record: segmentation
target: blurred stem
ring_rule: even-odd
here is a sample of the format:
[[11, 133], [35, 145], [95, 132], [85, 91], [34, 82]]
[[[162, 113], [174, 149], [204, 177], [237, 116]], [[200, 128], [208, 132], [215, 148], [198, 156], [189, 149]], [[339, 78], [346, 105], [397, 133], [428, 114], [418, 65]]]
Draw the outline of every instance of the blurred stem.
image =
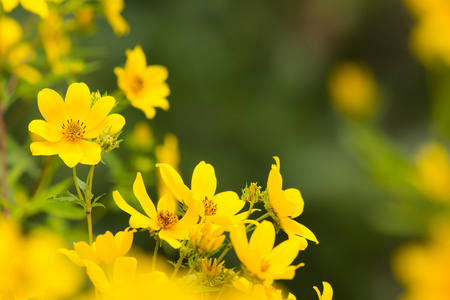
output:
[[217, 263], [220, 263], [229, 250], [232, 248], [232, 242], [229, 242], [226, 246], [226, 247], [217, 260]]
[[180, 257], [175, 266], [175, 269], [171, 277], [171, 279], [172, 281], [175, 277], [178, 271], [181, 266], [182, 262], [184, 258], [182, 254], [180, 252]]
[[92, 245], [93, 241], [92, 217], [92, 206], [91, 208], [92, 200], [92, 187], [93, 175], [95, 167], [95, 165], [92, 165], [89, 171], [88, 176], [86, 182], [86, 190], [85, 205], [86, 203], [85, 210], [87, 218], [88, 227], [89, 239], [90, 244]]
[[160, 244], [160, 239], [158, 235], [156, 235], [155, 238], [156, 242], [154, 251], [153, 255], [152, 264], [152, 271], [155, 271], [156, 267], [156, 262], [158, 251]]
[[[0, 96], [0, 165], [1, 163], [0, 170], [1, 175], [2, 173], [1, 180], [1, 196], [6, 202], [9, 194], [8, 190], [7, 163], [6, 136], [6, 131], [4, 119], [4, 113], [3, 108], [1, 104], [1, 94]], [[9, 211], [4, 205], [2, 208], [4, 215], [9, 215]]]

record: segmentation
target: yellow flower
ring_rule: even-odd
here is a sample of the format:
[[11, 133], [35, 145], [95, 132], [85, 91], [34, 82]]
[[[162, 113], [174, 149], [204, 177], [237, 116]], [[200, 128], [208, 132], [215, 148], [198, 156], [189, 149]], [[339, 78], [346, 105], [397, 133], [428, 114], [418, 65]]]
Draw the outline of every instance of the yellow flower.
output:
[[136, 230], [127, 230], [118, 232], [115, 236], [110, 232], [108, 231], [104, 234], [98, 235], [95, 241], [91, 246], [85, 242], [74, 242], [74, 250], [61, 249], [57, 251], [64, 254], [74, 263], [80, 266], [86, 266], [86, 261], [90, 261], [96, 264], [107, 264], [111, 262], [116, 258], [125, 256], [131, 248], [133, 240], [133, 235]]
[[117, 67], [113, 70], [118, 79], [118, 86], [125, 94], [130, 101], [131, 105], [143, 111], [148, 119], [152, 119], [156, 114], [155, 106], [165, 110], [169, 110], [169, 103], [166, 98], [170, 92], [168, 85], [165, 82], [168, 76], [168, 71], [164, 66], [154, 65], [147, 66], [145, 54], [140, 46], [136, 46], [134, 50], [129, 49], [126, 51], [127, 59], [124, 68]]
[[225, 299], [241, 300], [296, 300], [296, 296], [289, 292], [287, 298], [282, 297], [282, 290], [274, 288], [272, 285], [262, 284], [254, 284], [249, 281], [246, 278], [242, 277], [232, 282], [233, 286], [239, 291], [245, 295], [245, 298], [239, 294], [233, 293], [226, 295]]
[[429, 237], [428, 241], [424, 243], [411, 243], [401, 246], [394, 254], [392, 262], [392, 266], [394, 274], [405, 287], [405, 291], [400, 299], [405, 300], [430, 299], [437, 300], [443, 300], [450, 299], [450, 276], [449, 272], [450, 268], [450, 225], [447, 220], [433, 220], [428, 233]]
[[318, 243], [317, 239], [312, 231], [303, 225], [297, 222], [293, 219], [299, 216], [303, 211], [304, 203], [300, 191], [297, 189], [291, 188], [286, 190], [282, 190], [282, 177], [280, 173], [280, 162], [279, 158], [275, 156], [274, 158], [276, 162], [272, 167], [268, 178], [267, 187], [269, 195], [269, 200], [274, 212], [280, 221], [280, 225], [287, 234], [291, 237], [296, 235]]
[[202, 161], [195, 168], [193, 172], [191, 184], [191, 190], [185, 185], [180, 175], [169, 164], [157, 164], [156, 166], [160, 168], [161, 175], [164, 181], [176, 199], [182, 202], [191, 196], [196, 202], [196, 207], [200, 208], [199, 213], [202, 217], [210, 218], [212, 223], [223, 226], [230, 226], [233, 222], [237, 223], [243, 220], [247, 214], [246, 212], [236, 215], [241, 210], [245, 204], [234, 191], [228, 191], [215, 194], [217, 185], [217, 181], [213, 166]]
[[445, 148], [437, 142], [428, 142], [421, 146], [421, 147], [416, 158], [417, 170], [417, 175], [414, 179], [415, 185], [431, 200], [439, 202], [450, 202], [450, 158]]
[[377, 105], [378, 99], [378, 95], [376, 83], [373, 75], [369, 67], [363, 64], [349, 61], [350, 62], [343, 62], [333, 67], [330, 71], [328, 78], [328, 88], [333, 105], [341, 112], [348, 117], [353, 119], [362, 120], [366, 119], [372, 115]]
[[18, 6], [19, 2], [24, 9], [38, 15], [42, 18], [45, 19], [48, 15], [49, 9], [46, 1], [44, 0], [0, 0], [0, 2], [5, 12], [11, 12], [14, 8]]
[[242, 225], [234, 227], [230, 233], [230, 237], [237, 255], [239, 259], [249, 272], [251, 276], [255, 276], [269, 284], [274, 280], [279, 279], [292, 279], [295, 275], [295, 270], [304, 264], [296, 265], [290, 265], [297, 256], [301, 248], [301, 242], [297, 239], [290, 239], [285, 241], [273, 248], [275, 241], [275, 230], [273, 224], [268, 221], [262, 221], [256, 228], [248, 242], [245, 227]]
[[56, 254], [56, 250], [65, 244], [64, 240], [52, 232], [41, 229], [34, 230], [27, 235], [22, 235], [19, 226], [0, 217], [0, 299], [13, 299], [17, 300], [34, 299], [48, 299], [52, 300], [65, 299], [71, 299], [79, 290], [83, 283], [83, 276], [79, 269], [61, 256]]
[[323, 284], [324, 290], [323, 288], [323, 293], [320, 293], [319, 289], [315, 286], [313, 287], [316, 291], [319, 298], [319, 300], [332, 300], [333, 295], [333, 291], [331, 285], [328, 283], [324, 281]]
[[19, 23], [15, 20], [6, 16], [1, 16], [0, 19], [0, 62], [4, 58], [13, 46], [17, 44], [20, 40], [22, 36], [22, 29]]
[[225, 235], [223, 235], [224, 229], [223, 227], [219, 227], [213, 228], [210, 219], [206, 219], [205, 222], [200, 223], [195, 226], [191, 227], [189, 240], [191, 244], [195, 249], [199, 253], [210, 253], [215, 251], [223, 243], [225, 239]]
[[119, 131], [125, 123], [125, 119], [119, 114], [114, 114], [108, 115], [115, 103], [114, 98], [109, 96], [101, 98], [91, 106], [91, 94], [86, 84], [82, 83], [73, 83], [69, 87], [64, 101], [56, 91], [46, 88], [39, 92], [38, 97], [38, 107], [45, 120], [33, 120], [29, 125], [29, 131], [33, 133], [37, 134], [46, 140], [45, 142], [33, 142], [30, 147], [33, 155], [54, 155], [58, 154], [67, 166], [72, 168], [79, 163], [90, 165], [95, 165], [99, 163], [101, 158], [101, 146], [91, 140], [95, 139], [107, 128], [111, 128], [110, 132], [115, 133]]
[[153, 231], [157, 231], [160, 238], [169, 243], [172, 247], [178, 249], [181, 245], [180, 240], [188, 239], [190, 227], [196, 224], [198, 220], [198, 216], [193, 207], [189, 206], [187, 211], [183, 218], [179, 220], [175, 212], [176, 208], [176, 203], [165, 197], [161, 198], [158, 203], [157, 209], [148, 195], [143, 181], [141, 173], [138, 172], [133, 185], [133, 192], [143, 208], [147, 216], [144, 215], [129, 205], [123, 198], [118, 191], [113, 191], [113, 199], [119, 208], [131, 215], [130, 220], [130, 226], [134, 228], [144, 228]]
[[114, 31], [115, 35], [121, 35], [128, 34], [130, 29], [128, 24], [125, 19], [120, 15], [123, 10], [125, 5], [123, 0], [101, 0], [101, 5], [105, 16], [107, 20], [110, 24]]

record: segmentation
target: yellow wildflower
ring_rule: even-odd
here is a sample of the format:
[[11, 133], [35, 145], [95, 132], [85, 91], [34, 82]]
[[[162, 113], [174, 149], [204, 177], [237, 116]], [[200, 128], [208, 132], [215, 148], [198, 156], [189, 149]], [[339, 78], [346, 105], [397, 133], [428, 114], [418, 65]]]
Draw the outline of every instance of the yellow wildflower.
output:
[[83, 283], [83, 277], [79, 269], [59, 255], [56, 255], [56, 250], [65, 244], [65, 240], [51, 232], [40, 229], [30, 232], [27, 236], [20, 234], [20, 228], [15, 224], [0, 217], [0, 299], [13, 299], [18, 300], [33, 299], [37, 298], [54, 300], [72, 298], [79, 290]]
[[282, 295], [282, 290], [274, 288], [273, 285], [261, 284], [254, 284], [249, 281], [246, 278], [242, 277], [232, 282], [233, 286], [240, 292], [244, 295], [233, 293], [226, 295], [225, 299], [241, 300], [296, 300], [296, 296], [289, 292], [286, 299]]
[[74, 263], [80, 266], [86, 266], [86, 261], [90, 261], [96, 264], [107, 264], [111, 262], [116, 258], [125, 256], [131, 248], [133, 240], [133, 235], [135, 231], [128, 228], [124, 231], [120, 231], [114, 235], [108, 231], [104, 234], [98, 236], [92, 246], [83, 241], [74, 243], [74, 250], [60, 249], [59, 252], [64, 254]]
[[39, 135], [47, 141], [32, 143], [30, 147], [33, 155], [54, 155], [58, 154], [67, 166], [72, 168], [79, 163], [90, 165], [95, 165], [99, 163], [101, 158], [101, 146], [91, 140], [95, 139], [107, 128], [111, 128], [110, 132], [115, 133], [122, 129], [125, 123], [125, 119], [119, 114], [114, 114], [108, 115], [115, 103], [114, 98], [109, 96], [101, 98], [91, 106], [91, 94], [86, 84], [82, 83], [73, 83], [69, 87], [64, 101], [56, 91], [46, 88], [39, 92], [38, 97], [38, 107], [45, 120], [33, 120], [29, 125], [29, 131]]
[[276, 162], [272, 167], [268, 178], [267, 187], [269, 195], [269, 200], [274, 212], [280, 221], [280, 225], [287, 234], [291, 237], [296, 235], [318, 243], [318, 241], [313, 232], [303, 225], [292, 219], [298, 217], [303, 212], [304, 202], [299, 190], [293, 188], [282, 190], [282, 177], [280, 173], [280, 162], [279, 158], [275, 156], [274, 158]]
[[101, 5], [105, 16], [107, 20], [110, 24], [114, 31], [115, 35], [121, 35], [128, 34], [130, 29], [128, 24], [125, 19], [120, 15], [123, 10], [125, 5], [123, 0], [101, 0]]
[[195, 226], [191, 227], [189, 240], [191, 244], [195, 249], [199, 253], [210, 253], [215, 251], [223, 243], [225, 239], [225, 235], [223, 235], [224, 229], [223, 227], [219, 227], [213, 228], [212, 224], [210, 219], [206, 219], [205, 221], [200, 223]]
[[369, 67], [363, 64], [349, 61], [350, 62], [343, 62], [333, 67], [330, 71], [328, 78], [328, 88], [333, 105], [341, 112], [348, 117], [359, 120], [364, 120], [371, 116], [376, 108], [378, 99], [376, 83], [373, 74], [369, 68]]
[[146, 58], [141, 46], [136, 46], [134, 50], [129, 49], [126, 51], [127, 59], [124, 68], [117, 67], [113, 70], [118, 79], [118, 86], [125, 94], [130, 101], [131, 105], [143, 111], [148, 119], [152, 119], [156, 114], [155, 106], [165, 110], [169, 110], [169, 103], [166, 98], [170, 92], [168, 85], [165, 82], [168, 76], [168, 71], [164, 66], [154, 65], [147, 66]]
[[331, 285], [327, 282], [324, 281], [323, 284], [324, 289], [322, 294], [319, 289], [315, 286], [313, 287], [316, 291], [319, 298], [319, 300], [332, 300], [333, 295], [333, 291]]
[[449, 272], [450, 268], [450, 225], [447, 220], [434, 220], [429, 229], [429, 240], [425, 243], [411, 243], [401, 246], [396, 252], [393, 257], [392, 266], [394, 273], [398, 279], [404, 286], [406, 290], [400, 299], [405, 300], [430, 299], [437, 300], [443, 300], [450, 299], [450, 276]]
[[14, 8], [18, 6], [19, 2], [24, 9], [38, 15], [42, 18], [45, 19], [48, 15], [49, 9], [46, 1], [44, 0], [0, 0], [0, 2], [2, 6], [4, 11], [8, 13], [11, 12]]
[[22, 36], [22, 29], [19, 23], [15, 20], [6, 16], [1, 16], [0, 19], [0, 63], [7, 54], [11, 48], [19, 42]]
[[239, 259], [246, 268], [250, 274], [269, 284], [274, 280], [279, 279], [292, 279], [295, 275], [295, 270], [304, 264], [296, 265], [290, 265], [297, 256], [301, 248], [301, 242], [297, 239], [290, 239], [285, 241], [273, 248], [275, 241], [275, 230], [273, 224], [268, 221], [262, 221], [256, 228], [248, 242], [245, 226], [241, 225], [233, 228], [230, 233], [230, 237], [237, 255]]
[[431, 200], [439, 202], [450, 202], [450, 158], [445, 148], [437, 142], [428, 142], [421, 146], [421, 147], [416, 158], [417, 170], [417, 176], [414, 180], [414, 182], [419, 189]]
[[166, 197], [162, 197], [159, 201], [156, 208], [152, 201], [148, 195], [143, 181], [141, 173], [138, 172], [133, 185], [133, 192], [143, 208], [147, 216], [144, 215], [129, 205], [123, 198], [118, 191], [113, 191], [113, 199], [119, 208], [131, 215], [130, 220], [130, 226], [134, 228], [144, 228], [153, 231], [157, 231], [159, 238], [166, 241], [174, 248], [179, 248], [181, 245], [180, 240], [188, 239], [189, 235], [189, 230], [191, 226], [196, 224], [198, 220], [198, 216], [193, 207], [189, 206], [187, 211], [183, 218], [179, 220], [175, 212], [177, 204]]
[[210, 218], [212, 223], [223, 226], [230, 226], [234, 222], [240, 222], [246, 217], [246, 212], [236, 215], [241, 210], [245, 204], [234, 191], [228, 191], [215, 194], [217, 185], [217, 181], [213, 166], [202, 161], [195, 168], [193, 172], [191, 184], [191, 190], [185, 185], [180, 175], [176, 172], [174, 168], [167, 164], [157, 164], [156, 166], [160, 168], [161, 175], [164, 181], [176, 199], [182, 202], [186, 201], [186, 197], [192, 197], [196, 202], [196, 207], [200, 208], [199, 213], [202, 217]]

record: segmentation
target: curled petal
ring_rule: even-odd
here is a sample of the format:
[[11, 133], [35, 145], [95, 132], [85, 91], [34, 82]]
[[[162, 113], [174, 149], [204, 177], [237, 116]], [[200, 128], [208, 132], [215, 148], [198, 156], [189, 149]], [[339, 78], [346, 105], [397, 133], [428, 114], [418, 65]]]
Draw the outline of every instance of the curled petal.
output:
[[158, 234], [161, 239], [164, 240], [169, 243], [170, 246], [175, 249], [179, 249], [181, 247], [181, 243], [168, 232], [167, 230], [163, 229]]
[[136, 178], [133, 185], [133, 190], [134, 194], [140, 203], [144, 210], [147, 215], [152, 219], [156, 220], [157, 216], [155, 205], [154, 205], [145, 188], [145, 184], [144, 184], [142, 176], [140, 172], [138, 172], [136, 176]]

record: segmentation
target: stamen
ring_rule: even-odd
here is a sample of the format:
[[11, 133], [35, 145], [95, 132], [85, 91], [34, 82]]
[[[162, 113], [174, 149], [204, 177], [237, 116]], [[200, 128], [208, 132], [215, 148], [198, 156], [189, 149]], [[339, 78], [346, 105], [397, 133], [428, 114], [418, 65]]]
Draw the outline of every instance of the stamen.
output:
[[216, 214], [217, 208], [217, 204], [214, 203], [213, 200], [209, 200], [206, 196], [204, 200], [203, 198], [203, 202], [205, 209], [205, 215], [208, 216], [212, 216]]
[[81, 139], [85, 133], [85, 129], [86, 127], [82, 121], [78, 120], [75, 122], [71, 119], [66, 121], [66, 123], [63, 123], [62, 126], [63, 131], [62, 133], [66, 138], [66, 139], [70, 141], [74, 141], [78, 139]]
[[163, 229], [168, 229], [174, 226], [178, 221], [178, 217], [174, 214], [168, 211], [168, 210], [164, 210], [157, 213], [157, 220], [160, 225]]

